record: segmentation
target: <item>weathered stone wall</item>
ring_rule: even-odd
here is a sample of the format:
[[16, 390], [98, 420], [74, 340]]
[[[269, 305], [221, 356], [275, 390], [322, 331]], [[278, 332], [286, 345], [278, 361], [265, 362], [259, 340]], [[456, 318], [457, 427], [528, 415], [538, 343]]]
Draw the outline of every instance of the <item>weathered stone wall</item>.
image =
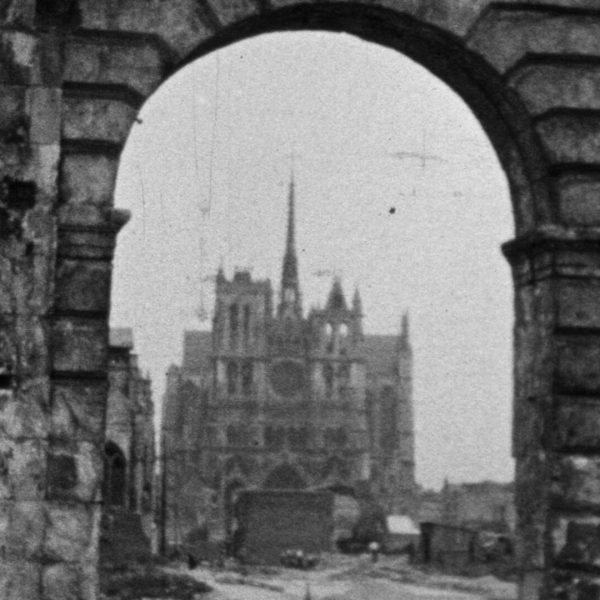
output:
[[600, 16], [596, 0], [496, 2], [485, 0], [357, 0], [353, 1], [239, 0], [3, 0], [0, 4], [0, 281], [2, 401], [0, 405], [0, 596], [10, 600], [94, 598], [103, 425], [107, 388], [107, 352], [111, 262], [117, 233], [127, 216], [112, 208], [112, 195], [120, 151], [141, 102], [181, 64], [220, 46], [263, 31], [310, 28], [347, 31], [406, 53], [440, 76], [462, 96], [480, 120], [495, 147], [510, 184], [517, 238], [504, 249], [513, 267], [515, 287], [515, 444], [523, 598], [588, 598], [600, 595], [598, 526], [600, 509], [600, 201]]

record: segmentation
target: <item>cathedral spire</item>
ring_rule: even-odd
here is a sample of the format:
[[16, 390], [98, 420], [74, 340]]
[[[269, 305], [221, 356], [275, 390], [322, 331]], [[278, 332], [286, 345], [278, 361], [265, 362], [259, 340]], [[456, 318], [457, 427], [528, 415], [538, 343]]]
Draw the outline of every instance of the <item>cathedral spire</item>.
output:
[[301, 311], [298, 272], [298, 264], [295, 243], [295, 184], [293, 170], [290, 179], [288, 202], [288, 218], [287, 225], [286, 244], [282, 270], [281, 291], [281, 298], [279, 310], [280, 315], [290, 312], [294, 314], [299, 315]]

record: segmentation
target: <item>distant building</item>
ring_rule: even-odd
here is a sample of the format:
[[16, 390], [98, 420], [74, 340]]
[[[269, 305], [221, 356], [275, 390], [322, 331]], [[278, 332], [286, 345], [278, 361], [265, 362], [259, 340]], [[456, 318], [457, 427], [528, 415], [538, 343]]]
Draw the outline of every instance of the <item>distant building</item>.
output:
[[442, 522], [448, 524], [479, 530], [485, 529], [498, 532], [514, 532], [516, 521], [516, 513], [514, 501], [514, 484], [489, 481], [455, 484], [445, 483], [441, 493], [442, 511]]
[[[128, 328], [110, 329], [109, 362], [109, 390], [107, 410], [104, 461], [103, 495], [104, 513], [111, 516], [105, 523], [114, 523], [120, 519], [127, 523], [138, 521], [147, 539], [155, 538], [155, 496], [154, 483], [155, 449], [154, 411], [150, 380], [141, 374], [136, 356], [133, 352], [133, 339], [132, 330]], [[121, 535], [117, 530], [110, 533]]]
[[212, 331], [187, 331], [184, 336], [183, 365], [169, 368], [163, 408], [162, 442], [163, 454], [165, 511], [168, 537], [172, 542], [182, 541], [187, 531], [205, 526], [214, 534], [227, 535], [234, 527], [232, 506], [240, 489], [332, 489], [339, 493], [372, 496], [388, 513], [413, 514], [415, 489], [412, 390], [412, 351], [410, 343], [408, 317], [404, 315], [400, 335], [364, 335], [362, 326], [363, 310], [358, 290], [348, 304], [339, 279], [334, 280], [324, 308], [313, 307], [304, 317], [295, 244], [295, 192], [293, 179], [290, 185], [287, 236], [279, 296], [276, 304], [270, 280], [253, 280], [248, 271], [237, 271], [230, 280], [220, 268], [216, 277], [216, 300]]
[[429, 489], [424, 489], [419, 487], [416, 496], [416, 504], [415, 519], [417, 523], [429, 522], [440, 523], [443, 521], [443, 505], [442, 492]]

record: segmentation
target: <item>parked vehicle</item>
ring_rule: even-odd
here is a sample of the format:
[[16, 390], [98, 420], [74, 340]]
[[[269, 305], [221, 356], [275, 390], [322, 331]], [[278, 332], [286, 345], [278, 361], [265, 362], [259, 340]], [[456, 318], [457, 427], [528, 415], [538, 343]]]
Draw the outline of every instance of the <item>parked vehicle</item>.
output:
[[315, 554], [308, 554], [300, 549], [289, 549], [281, 553], [280, 562], [282, 566], [293, 568], [305, 569], [310, 569], [316, 567], [320, 561], [320, 557]]

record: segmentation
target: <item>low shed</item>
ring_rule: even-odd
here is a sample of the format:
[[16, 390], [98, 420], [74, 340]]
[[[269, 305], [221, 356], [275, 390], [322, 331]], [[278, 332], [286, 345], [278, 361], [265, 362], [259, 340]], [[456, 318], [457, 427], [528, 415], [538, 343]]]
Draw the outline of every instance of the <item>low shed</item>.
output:
[[333, 526], [333, 493], [325, 491], [283, 490], [245, 490], [240, 493], [236, 506], [237, 526], [235, 537], [236, 554], [249, 563], [277, 564], [283, 551], [291, 549], [302, 550], [306, 553], [317, 553], [332, 550]]
[[412, 554], [417, 549], [420, 538], [420, 530], [408, 515], [388, 515], [386, 518], [386, 530], [383, 542], [383, 550], [387, 553], [393, 553], [408, 552]]

